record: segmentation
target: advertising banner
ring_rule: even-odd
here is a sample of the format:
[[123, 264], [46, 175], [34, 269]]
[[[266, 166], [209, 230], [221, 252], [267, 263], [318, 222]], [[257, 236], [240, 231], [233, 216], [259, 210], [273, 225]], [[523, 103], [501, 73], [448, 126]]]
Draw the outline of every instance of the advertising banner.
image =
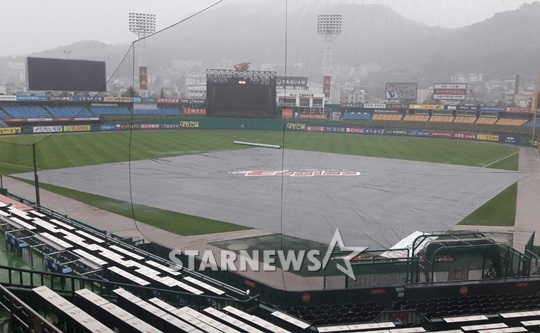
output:
[[9, 127], [5, 128], [0, 128], [0, 135], [6, 135], [17, 134], [21, 133], [21, 128], [19, 127]]
[[387, 129], [386, 134], [393, 135], [408, 135], [408, 132], [405, 130], [388, 130]]
[[19, 101], [47, 101], [47, 96], [26, 96], [22, 95], [20, 96], [16, 96], [18, 102]]
[[131, 102], [131, 97], [112, 97], [108, 96], [110, 97], [104, 97], [103, 100], [105, 102], [120, 102], [127, 103]]
[[70, 102], [74, 101], [74, 97], [72, 96], [48, 96], [48, 99], [51, 101], [63, 101]]
[[103, 97], [95, 96], [74, 96], [74, 101], [81, 102], [101, 102], [103, 101]]
[[518, 139], [514, 138], [516, 137], [508, 136], [501, 136], [503, 135], [499, 136], [499, 142], [504, 143], [511, 143], [513, 144], [518, 143]]
[[504, 106], [480, 106], [480, 111], [487, 112], [502, 112], [506, 111], [506, 107]]
[[76, 132], [89, 131], [91, 130], [91, 126], [89, 125], [65, 125], [63, 128], [64, 132]]
[[461, 139], [472, 139], [472, 140], [476, 139], [476, 133], [461, 133], [457, 132], [459, 133], [454, 133], [454, 138]]
[[181, 98], [180, 103], [185, 104], [198, 104], [202, 105], [206, 104], [206, 100], [204, 99], [182, 99]]
[[445, 83], [443, 84], [434, 84], [433, 89], [433, 100], [465, 100], [467, 93], [467, 84], [449, 83]]
[[139, 89], [142, 90], [147, 90], [148, 88], [148, 84], [147, 67], [145, 66], [139, 66]]
[[385, 129], [365, 129], [365, 134], [378, 135], [382, 135], [386, 133]]
[[414, 110], [444, 110], [445, 106], [443, 105], [424, 104], [410, 104], [409, 107], [409, 109]]
[[0, 101], [15, 101], [17, 100], [17, 96], [15, 95], [0, 95]]
[[434, 137], [440, 137], [451, 138], [453, 137], [453, 133], [452, 132], [438, 131], [434, 131], [430, 134]]
[[290, 130], [306, 130], [306, 126], [305, 123], [287, 123], [286, 127]]
[[324, 76], [323, 79], [323, 93], [326, 98], [328, 98], [330, 97], [331, 85], [331, 76]]
[[341, 106], [341, 108], [363, 108], [364, 106], [364, 104], [362, 103], [342, 103]]
[[346, 128], [346, 133], [360, 134], [364, 134], [364, 129], [362, 128]]
[[529, 107], [506, 107], [506, 112], [526, 113], [527, 113], [531, 112], [531, 108]]
[[183, 110], [183, 114], [186, 115], [206, 115], [206, 109], [204, 108], [194, 108], [184, 107]]
[[385, 92], [386, 99], [395, 100], [417, 100], [417, 83], [386, 83]]
[[100, 130], [103, 131], [107, 131], [116, 130], [116, 129], [118, 125], [116, 124], [103, 124], [101, 125], [100, 126]]
[[159, 129], [160, 127], [160, 125], [158, 124], [141, 124], [140, 127], [142, 129]]
[[180, 99], [176, 98], [157, 98], [157, 103], [168, 104], [178, 104], [180, 103]]
[[474, 111], [478, 110], [478, 107], [476, 106], [469, 106], [465, 105], [461, 105], [457, 107], [457, 110], [460, 111], [467, 111], [471, 110]]
[[327, 127], [326, 130], [328, 132], [335, 132], [344, 133], [346, 132], [346, 128], [338, 127]]
[[293, 119], [293, 109], [283, 109], [282, 112], [282, 119]]
[[179, 126], [182, 128], [199, 128], [200, 126], [200, 125], [199, 121], [180, 121]]
[[300, 119], [327, 119], [327, 116], [324, 114], [299, 114], [298, 117]]
[[499, 135], [483, 134], [477, 134], [477, 140], [488, 141], [499, 141]]
[[429, 136], [431, 135], [431, 131], [419, 130], [408, 130], [407, 133], [407, 135], [412, 136], [421, 136], [426, 137], [424, 136]]
[[161, 124], [160, 127], [162, 129], [179, 129], [180, 127], [180, 125], [178, 124]]
[[306, 126], [306, 131], [311, 132], [325, 132], [326, 130], [326, 128], [321, 126]]
[[62, 126], [36, 126], [34, 127], [33, 128], [33, 133], [47, 133], [62, 132], [63, 129]]
[[276, 81], [276, 86], [283, 87], [294, 88], [292, 89], [301, 88], [306, 88], [307, 86], [308, 77], [286, 76], [277, 76]]
[[386, 109], [386, 104], [384, 103], [364, 103], [363, 106], [363, 108], [382, 109]]

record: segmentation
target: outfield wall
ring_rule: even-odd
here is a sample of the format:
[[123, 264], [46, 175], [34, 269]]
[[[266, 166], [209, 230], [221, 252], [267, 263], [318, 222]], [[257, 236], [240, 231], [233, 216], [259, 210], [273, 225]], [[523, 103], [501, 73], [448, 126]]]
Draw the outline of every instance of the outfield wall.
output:
[[360, 135], [381, 135], [438, 138], [494, 142], [532, 146], [532, 138], [521, 135], [502, 135], [483, 132], [418, 129], [387, 129], [375, 128], [348, 123], [337, 123], [333, 121], [265, 119], [197, 118], [190, 117], [185, 119], [163, 120], [152, 122], [113, 123], [101, 124], [69, 125], [49, 125], [1, 128], [0, 135], [29, 134], [69, 133], [78, 132], [118, 131], [129, 130], [195, 130], [199, 129], [218, 130], [255, 130], [334, 133]]
[[31, 126], [19, 128], [13, 130], [0, 132], [0, 134], [34, 134], [57, 133], [110, 131], [137, 130], [198, 130], [202, 129], [237, 130], [257, 130], [280, 131], [335, 133], [358, 135], [382, 135], [416, 137], [444, 138], [449, 139], [495, 142], [522, 145], [532, 145], [532, 137], [494, 134], [482, 132], [464, 131], [451, 131], [420, 129], [387, 129], [364, 127], [348, 123], [338, 123], [331, 121], [301, 120], [262, 119], [190, 118], [185, 119], [165, 120], [151, 122], [116, 123], [83, 125], [63, 125]]

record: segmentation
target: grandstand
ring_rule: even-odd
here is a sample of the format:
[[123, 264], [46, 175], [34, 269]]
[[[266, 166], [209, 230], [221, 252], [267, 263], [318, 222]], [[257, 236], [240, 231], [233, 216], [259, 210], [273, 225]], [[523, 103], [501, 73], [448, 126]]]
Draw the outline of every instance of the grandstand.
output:
[[373, 116], [373, 120], [390, 121], [399, 121], [402, 119], [402, 115], [400, 114], [376, 114]]
[[52, 118], [52, 115], [44, 108], [40, 106], [14, 106], [8, 105], [10, 106], [2, 106], [3, 110], [7, 113], [10, 118], [16, 118], [20, 119], [31, 118]]
[[45, 108], [49, 111], [52, 116], [56, 118], [91, 118], [96, 116], [89, 110], [85, 107], [56, 107], [46, 106]]
[[479, 124], [492, 125], [497, 123], [498, 119], [497, 117], [479, 117], [476, 122], [476, 124]]
[[429, 121], [432, 122], [448, 123], [452, 123], [454, 121], [454, 117], [453, 116], [443, 115], [432, 115]]
[[476, 117], [474, 116], [456, 116], [454, 120], [454, 124], [455, 123], [472, 124], [476, 122]]
[[417, 122], [428, 122], [430, 118], [430, 116], [426, 114], [417, 114], [413, 115], [407, 114], [409, 115], [405, 115], [403, 119], [404, 121]]
[[91, 110], [95, 115], [101, 117], [101, 116], [116, 115], [127, 116], [131, 115], [131, 112], [125, 107], [92, 107]]
[[173, 263], [140, 247], [108, 235], [104, 231], [44, 207], [29, 206], [32, 202], [16, 197], [0, 197], [0, 219], [6, 238], [6, 249], [39, 265], [42, 259], [45, 263], [44, 271], [2, 266], [9, 273], [1, 278], [0, 301], [11, 315], [13, 327], [23, 329], [35, 324], [51, 332], [357, 332], [417, 332], [454, 330], [459, 332], [480, 331], [492, 329], [514, 332], [534, 331], [540, 324], [540, 296], [535, 292], [540, 283], [538, 272], [540, 258], [529, 252], [525, 255], [474, 232], [416, 234], [409, 241], [409, 250], [398, 249], [364, 253], [353, 259], [354, 269], [359, 279], [376, 281], [385, 278], [403, 279], [401, 283], [384, 286], [328, 291], [307, 290], [271, 303], [259, 295], [249, 295], [245, 291], [186, 268], [176, 270]]
[[[367, 113], [363, 113], [349, 112], [351, 113], [346, 113], [343, 115], [343, 119], [346, 120], [368, 120], [371, 118], [371, 114]], [[374, 117], [376, 116], [378, 115], [374, 115]]]
[[525, 124], [529, 120], [523, 119], [519, 119], [501, 118], [503, 119], [499, 119], [496, 123], [497, 125], [508, 126], [521, 126]]

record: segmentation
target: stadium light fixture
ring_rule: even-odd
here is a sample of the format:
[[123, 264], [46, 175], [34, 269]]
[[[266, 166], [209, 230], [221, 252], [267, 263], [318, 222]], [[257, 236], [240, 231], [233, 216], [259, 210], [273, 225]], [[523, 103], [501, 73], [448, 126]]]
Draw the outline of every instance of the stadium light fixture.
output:
[[341, 34], [342, 24], [342, 15], [318, 15], [317, 22], [317, 33], [325, 36], [324, 56], [323, 91], [326, 99], [329, 100], [330, 98], [331, 81], [332, 71], [333, 45], [333, 39], [335, 35]]
[[156, 30], [156, 18], [155, 14], [135, 13], [129, 13], [129, 30], [137, 35], [139, 44], [139, 76], [139, 88], [140, 96], [144, 97], [148, 97], [148, 80], [146, 52], [145, 41], [147, 36], [155, 32]]

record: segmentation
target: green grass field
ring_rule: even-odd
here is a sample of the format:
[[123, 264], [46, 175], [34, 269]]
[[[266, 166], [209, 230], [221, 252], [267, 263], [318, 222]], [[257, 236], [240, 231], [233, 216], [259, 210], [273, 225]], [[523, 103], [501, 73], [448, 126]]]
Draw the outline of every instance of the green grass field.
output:
[[[261, 131], [188, 130], [184, 131], [135, 131], [113, 132], [42, 135], [25, 135], [0, 138], [0, 173], [5, 175], [32, 171], [33, 166], [32, 153], [32, 143], [36, 148], [36, 160], [38, 169], [53, 169], [89, 165], [95, 165], [133, 160], [153, 159], [165, 157], [247, 148], [233, 144], [234, 140], [281, 145], [288, 149], [327, 152], [342, 154], [389, 158], [496, 168], [517, 171], [518, 163], [517, 147], [488, 143], [453, 140], [343, 134]], [[151, 207], [136, 206], [132, 209], [131, 204], [85, 193], [42, 184], [42, 187], [91, 205], [132, 218], [134, 210], [136, 220], [183, 235], [239, 230], [246, 228], [237, 225], [203, 219], [168, 211], [161, 211]], [[516, 191], [511, 187], [467, 218], [462, 223], [489, 225], [514, 225]]]

